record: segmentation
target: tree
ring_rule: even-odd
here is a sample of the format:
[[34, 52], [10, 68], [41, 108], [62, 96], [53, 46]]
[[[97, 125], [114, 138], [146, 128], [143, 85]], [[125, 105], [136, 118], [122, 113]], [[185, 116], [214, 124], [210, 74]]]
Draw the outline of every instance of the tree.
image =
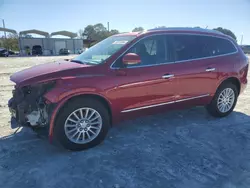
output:
[[2, 42], [0, 43], [0, 47], [3, 47], [7, 49], [15, 50], [15, 51], [19, 50], [18, 43], [18, 36], [14, 34], [9, 34], [6, 39], [3, 35], [0, 39]]
[[112, 35], [119, 34], [119, 31], [115, 29], [112, 29], [109, 33], [110, 37]]
[[79, 29], [78, 33], [78, 37], [79, 39], [83, 39], [84, 37], [84, 30], [83, 29]]
[[144, 31], [144, 28], [142, 27], [137, 27], [133, 29], [132, 32], [140, 32]]
[[230, 36], [237, 41], [237, 39], [235, 35], [231, 30], [220, 27], [216, 28], [213, 29], [216, 30], [220, 32], [226, 34], [224, 35], [229, 35]]
[[26, 34], [24, 35], [23, 36], [23, 37], [28, 38], [32, 38], [34, 37], [30, 34]]
[[86, 27], [85, 27], [84, 31], [84, 35], [88, 36], [87, 37], [87, 39], [93, 40], [100, 41], [108, 37], [109, 36], [109, 32], [107, 30], [104, 26], [103, 24], [99, 23], [94, 25], [89, 25]]
[[21, 34], [20, 37], [27, 38], [32, 38], [34, 37], [30, 34]]
[[84, 30], [80, 29], [78, 32], [79, 38], [82, 38], [87, 39], [91, 41], [96, 41], [91, 44], [88, 45], [90, 46], [108, 37], [119, 33], [119, 31], [115, 29], [113, 29], [109, 32], [103, 24], [99, 23], [98, 24], [92, 25], [90, 25], [86, 26]]

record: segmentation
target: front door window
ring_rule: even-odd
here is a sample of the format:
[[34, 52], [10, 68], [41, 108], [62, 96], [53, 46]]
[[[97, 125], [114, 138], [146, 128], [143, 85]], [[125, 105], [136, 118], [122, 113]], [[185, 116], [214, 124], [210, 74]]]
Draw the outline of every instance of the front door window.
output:
[[135, 53], [140, 56], [141, 60], [141, 63], [134, 65], [129, 65], [126, 67], [137, 67], [157, 65], [165, 63], [173, 62], [173, 52], [170, 50], [172, 49], [170, 43], [169, 37], [163, 35], [161, 36], [154, 36], [143, 39], [133, 46], [127, 53]]

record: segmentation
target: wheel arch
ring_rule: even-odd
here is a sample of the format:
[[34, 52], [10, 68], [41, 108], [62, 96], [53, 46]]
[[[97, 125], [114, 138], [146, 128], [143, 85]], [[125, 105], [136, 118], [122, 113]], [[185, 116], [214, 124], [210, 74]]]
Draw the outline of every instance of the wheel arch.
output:
[[57, 105], [57, 106], [52, 113], [50, 121], [49, 133], [49, 137], [50, 141], [52, 141], [53, 135], [54, 125], [58, 116], [58, 115], [63, 108], [68, 103], [73, 100], [77, 100], [79, 98], [91, 98], [96, 100], [103, 104], [107, 109], [110, 117], [110, 123], [112, 126], [113, 115], [110, 101], [104, 97], [100, 95], [96, 94], [88, 93], [80, 93], [72, 96], [69, 96], [60, 101]]
[[218, 91], [218, 88], [222, 85], [226, 83], [230, 83], [234, 84], [237, 88], [238, 92], [238, 94], [240, 94], [241, 88], [241, 84], [238, 78], [236, 77], [231, 77], [227, 78], [223, 80], [222, 80], [217, 88]]
[[100, 95], [96, 94], [88, 93], [83, 93], [85, 94], [81, 94], [75, 95], [69, 98], [64, 104], [61, 108], [62, 109], [64, 105], [65, 105], [73, 100], [76, 100], [82, 98], [80, 99], [86, 98], [90, 98], [95, 100], [101, 103], [106, 107], [104, 108], [107, 108], [110, 118], [110, 122], [112, 125], [112, 111], [110, 102], [104, 97]]

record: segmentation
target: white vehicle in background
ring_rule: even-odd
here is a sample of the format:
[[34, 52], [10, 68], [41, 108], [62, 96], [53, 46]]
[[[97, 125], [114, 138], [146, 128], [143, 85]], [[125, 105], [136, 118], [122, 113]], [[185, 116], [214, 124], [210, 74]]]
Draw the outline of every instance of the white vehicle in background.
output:
[[85, 51], [89, 49], [87, 48], [81, 48], [83, 49], [78, 49], [77, 52], [79, 54], [83, 53]]

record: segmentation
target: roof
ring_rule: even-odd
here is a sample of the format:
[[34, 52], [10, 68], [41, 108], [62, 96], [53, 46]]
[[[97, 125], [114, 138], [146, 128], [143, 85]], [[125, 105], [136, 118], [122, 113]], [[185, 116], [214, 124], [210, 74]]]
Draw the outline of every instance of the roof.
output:
[[126, 33], [121, 33], [114, 35], [117, 36], [136, 36], [142, 32], [124, 32]]
[[34, 34], [43, 35], [41, 36], [49, 37], [49, 33], [44, 31], [33, 29], [32, 30], [28, 30], [22, 31], [19, 32], [19, 35], [32, 34], [30, 33]]
[[53, 32], [49, 35], [51, 36], [60, 35], [66, 36], [72, 38], [78, 37], [77, 36], [77, 34], [69, 31], [67, 31], [63, 30], [65, 31], [61, 31]]
[[192, 27], [170, 27], [166, 28], [158, 28], [146, 30], [149, 32], [156, 31], [182, 31], [201, 32], [208, 33], [219, 34], [224, 35], [224, 34], [216, 30], [207, 29], [195, 27], [196, 28]]
[[121, 33], [114, 36], [136, 36], [150, 32], [162, 32], [166, 31], [169, 32], [173, 31], [174, 32], [178, 31], [187, 32], [193, 32], [208, 33], [220, 35], [226, 36], [224, 34], [216, 30], [213, 30], [201, 28], [184, 27], [170, 27], [166, 28], [158, 28], [150, 29], [146, 31], [142, 32], [135, 32]]
[[4, 28], [0, 27], [0, 31], [14, 33], [12, 34], [17, 34], [17, 32], [16, 31], [12, 29]]

